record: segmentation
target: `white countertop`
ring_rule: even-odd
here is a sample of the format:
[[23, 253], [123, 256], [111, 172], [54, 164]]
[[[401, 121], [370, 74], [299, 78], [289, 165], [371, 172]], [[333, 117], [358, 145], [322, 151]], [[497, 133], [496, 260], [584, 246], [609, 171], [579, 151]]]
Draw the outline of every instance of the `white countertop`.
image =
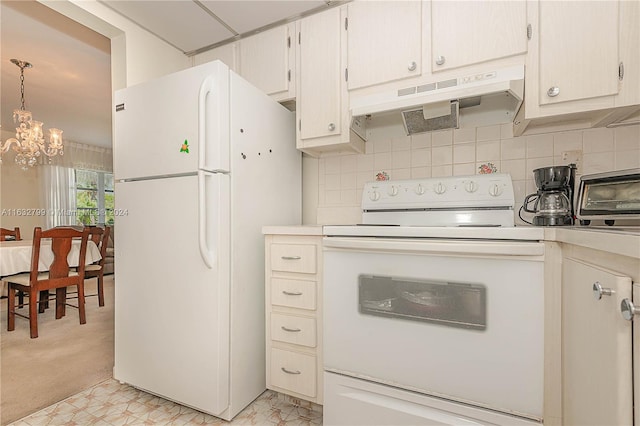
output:
[[323, 235], [323, 225], [275, 225], [273, 226], [263, 226], [262, 233], [266, 235], [310, 235], [319, 236]]
[[595, 227], [573, 226], [569, 227], [560, 226], [556, 227], [545, 227], [545, 240], [575, 245], [625, 256], [640, 259], [640, 227]]

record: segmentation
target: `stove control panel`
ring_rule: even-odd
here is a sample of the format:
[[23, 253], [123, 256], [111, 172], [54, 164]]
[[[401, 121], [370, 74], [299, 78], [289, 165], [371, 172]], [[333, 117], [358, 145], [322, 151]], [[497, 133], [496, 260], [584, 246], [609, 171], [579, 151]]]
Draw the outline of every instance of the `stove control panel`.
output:
[[430, 178], [407, 180], [367, 182], [363, 190], [362, 203], [362, 211], [388, 210], [453, 209], [458, 210], [480, 208], [513, 209], [515, 204], [513, 185], [509, 174], [497, 173], [491, 174]]

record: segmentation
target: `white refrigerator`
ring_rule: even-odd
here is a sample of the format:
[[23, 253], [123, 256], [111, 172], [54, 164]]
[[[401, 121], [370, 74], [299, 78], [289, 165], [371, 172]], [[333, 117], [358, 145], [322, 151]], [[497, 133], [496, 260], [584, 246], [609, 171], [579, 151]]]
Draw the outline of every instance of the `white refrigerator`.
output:
[[264, 243], [261, 229], [263, 225], [299, 224], [301, 220], [301, 155], [295, 148], [295, 119], [293, 114], [231, 71], [222, 62], [214, 61], [115, 92], [114, 176], [115, 180], [115, 379], [151, 393], [227, 420], [231, 419], [265, 390], [264, 295]]

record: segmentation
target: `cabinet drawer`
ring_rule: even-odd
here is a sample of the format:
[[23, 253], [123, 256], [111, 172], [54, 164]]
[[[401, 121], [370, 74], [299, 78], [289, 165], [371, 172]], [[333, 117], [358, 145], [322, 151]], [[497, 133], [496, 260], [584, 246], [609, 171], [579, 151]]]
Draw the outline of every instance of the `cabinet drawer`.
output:
[[271, 316], [271, 339], [283, 342], [312, 347], [316, 347], [316, 322], [315, 318], [310, 318], [272, 313]]
[[271, 348], [271, 364], [270, 368], [272, 385], [311, 397], [316, 397], [316, 357], [308, 355], [279, 349]]
[[317, 270], [316, 261], [316, 245], [275, 244], [271, 244], [271, 269], [277, 271], [281, 271], [303, 273], [315, 274]]
[[291, 279], [271, 278], [271, 303], [274, 305], [310, 310], [316, 310], [316, 281], [295, 280]]

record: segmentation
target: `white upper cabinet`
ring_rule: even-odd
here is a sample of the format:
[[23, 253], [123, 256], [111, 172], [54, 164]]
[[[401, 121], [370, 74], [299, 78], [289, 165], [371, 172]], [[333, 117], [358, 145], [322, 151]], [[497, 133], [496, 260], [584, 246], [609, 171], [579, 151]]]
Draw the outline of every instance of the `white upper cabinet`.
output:
[[422, 8], [428, 5], [420, 1], [369, 1], [364, 0], [347, 3], [347, 20], [344, 24], [347, 30], [348, 44], [348, 89], [350, 90], [420, 75], [422, 70], [422, 53], [424, 49], [422, 34]]
[[525, 53], [527, 49], [526, 22], [526, 1], [449, 1], [435, 0], [430, 2], [431, 8], [431, 68], [433, 72], [466, 66], [510, 56]]
[[346, 10], [342, 7], [332, 9], [301, 19], [299, 23], [300, 32], [298, 38], [298, 62], [296, 107], [297, 117], [297, 148], [313, 156], [319, 156], [325, 152], [363, 152], [365, 142], [355, 136], [351, 137], [345, 76], [345, 67], [344, 30], [342, 24]]
[[295, 23], [289, 23], [257, 34], [239, 41], [239, 65], [240, 75], [267, 94], [279, 101], [295, 98], [295, 80], [294, 76], [295, 52]]
[[585, 127], [596, 125], [599, 119], [592, 114], [583, 114], [579, 118], [575, 114], [614, 108], [614, 99], [619, 89], [619, 1], [532, 1], [527, 3], [531, 36], [527, 56], [525, 82], [525, 120], [570, 114]]
[[235, 43], [226, 44], [199, 54], [194, 57], [194, 65], [198, 65], [212, 61], [219, 60], [226, 64], [232, 71], [238, 72], [237, 53], [237, 48], [238, 42], [233, 42]]
[[619, 33], [620, 47], [620, 90], [615, 102], [615, 105], [620, 107], [640, 104], [640, 1], [622, 1], [620, 4], [620, 29]]
[[301, 140], [340, 134], [342, 114], [340, 110], [341, 96], [340, 16], [338, 9], [334, 9], [303, 19], [300, 24], [300, 84], [298, 100], [300, 104], [299, 126]]
[[595, 1], [568, 1], [532, 0], [527, 3], [528, 22], [531, 28], [529, 45], [526, 57], [525, 92], [524, 106], [514, 121], [514, 135], [572, 130], [613, 125], [624, 122], [640, 109], [640, 30], [637, 25], [640, 18], [640, 2], [623, 0]]
[[618, 93], [618, 28], [619, 6], [618, 1], [541, 1], [539, 5], [539, 68], [540, 74], [539, 99], [541, 105], [612, 95]]

